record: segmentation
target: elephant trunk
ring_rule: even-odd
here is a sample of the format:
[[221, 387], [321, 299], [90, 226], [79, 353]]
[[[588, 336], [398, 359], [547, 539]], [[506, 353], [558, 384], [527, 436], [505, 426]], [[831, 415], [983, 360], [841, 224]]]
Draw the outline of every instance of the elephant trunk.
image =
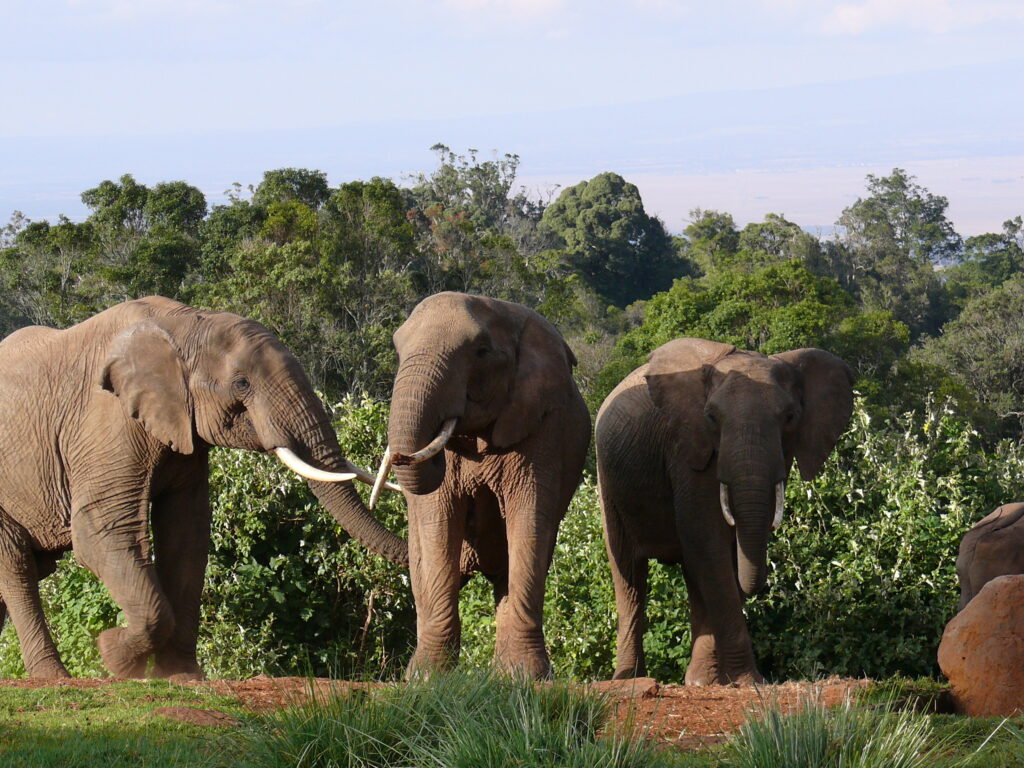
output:
[[[356, 490], [353, 482], [326, 482], [310, 479], [308, 483], [313, 493], [346, 532], [372, 551], [394, 563], [408, 567], [408, 543], [382, 525], [367, 509]], [[311, 392], [309, 396], [315, 400], [308, 409], [299, 409], [307, 415], [305, 421], [294, 428], [296, 453], [305, 453], [315, 466], [336, 472], [347, 472], [349, 465], [338, 444], [336, 435], [325, 410]]]
[[764, 588], [767, 571], [767, 542], [776, 510], [776, 489], [768, 480], [768, 476], [762, 471], [752, 476], [747, 476], [730, 484], [722, 484], [723, 515], [725, 512], [725, 501], [729, 502], [729, 509], [734, 520], [736, 547], [737, 576], [740, 588], [745, 596], [749, 596]]
[[[439, 371], [436, 365], [425, 362], [402, 364], [396, 377], [393, 393], [388, 433], [390, 450], [394, 455], [411, 456], [435, 441], [447, 421], [462, 415], [465, 405], [465, 387], [451, 381], [444, 371]], [[405, 466], [395, 465], [395, 474], [403, 489], [415, 495], [429, 494], [437, 489], [443, 481], [446, 465], [445, 450], [439, 450], [435, 455], [423, 461]]]

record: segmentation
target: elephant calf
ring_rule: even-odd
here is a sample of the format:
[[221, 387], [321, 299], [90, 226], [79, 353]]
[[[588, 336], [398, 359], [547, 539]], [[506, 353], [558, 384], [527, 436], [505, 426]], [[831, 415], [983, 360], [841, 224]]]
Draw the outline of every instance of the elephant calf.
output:
[[819, 349], [801, 349], [769, 356], [702, 339], [677, 339], [653, 351], [649, 363], [632, 372], [605, 400], [597, 418], [596, 439], [600, 501], [618, 608], [618, 655], [615, 678], [645, 674], [642, 644], [649, 559], [682, 564], [689, 600], [693, 642], [692, 658], [686, 672], [686, 684], [747, 683], [760, 681], [742, 608], [744, 599], [765, 584], [767, 539], [783, 518], [784, 484], [795, 456], [804, 480], [815, 476], [846, 427], [852, 411], [852, 380], [845, 362]]
[[203, 677], [196, 658], [200, 600], [209, 543], [208, 452], [212, 444], [272, 453], [310, 480], [312, 490], [343, 527], [375, 551], [401, 564], [408, 561], [407, 545], [368, 514], [350, 480], [360, 473], [344, 459], [329, 417], [296, 358], [262, 325], [232, 314], [201, 311], [159, 296], [117, 305], [67, 330], [25, 327], [0, 342], [0, 621], [8, 610], [18, 634], [28, 675], [47, 678], [69, 676], [46, 627], [37, 582], [53, 571], [62, 553], [73, 548], [77, 559], [99, 576], [125, 614], [127, 625], [102, 631], [97, 641], [104, 663], [114, 676], [142, 677], [152, 656], [154, 676]]
[[996, 577], [1004, 575], [1024, 574], [1024, 503], [1011, 503], [999, 507], [972, 527], [965, 535], [960, 543], [956, 566], [961, 589], [961, 598], [958, 610], [963, 610], [984, 585]]

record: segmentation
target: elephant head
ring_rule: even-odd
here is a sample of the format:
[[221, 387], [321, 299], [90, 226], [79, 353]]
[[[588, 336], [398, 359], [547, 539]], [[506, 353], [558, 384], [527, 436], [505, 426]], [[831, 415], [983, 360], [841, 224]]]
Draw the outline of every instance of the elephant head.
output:
[[393, 336], [400, 361], [394, 385], [389, 431], [389, 455], [377, 479], [386, 475], [388, 461], [393, 461], [401, 486], [412, 494], [428, 494], [439, 488], [445, 473], [444, 445], [453, 434], [475, 438], [478, 451], [495, 452], [510, 448], [526, 438], [541, 422], [546, 413], [563, 405], [572, 392], [571, 370], [576, 360], [554, 327], [537, 313], [516, 303], [447, 291], [424, 299]]
[[805, 480], [815, 477], [846, 427], [852, 412], [852, 376], [844, 361], [821, 349], [800, 349], [769, 356], [710, 341], [684, 338], [667, 343], [652, 353], [645, 378], [650, 395], [673, 428], [677, 456], [697, 473], [714, 467], [717, 477], [722, 518], [735, 529], [738, 581], [747, 596], [759, 590], [765, 583], [768, 533], [781, 523], [784, 504], [784, 484], [794, 457]]
[[118, 397], [127, 415], [138, 422], [153, 438], [172, 450], [187, 456], [206, 444], [272, 453], [308, 480], [315, 495], [348, 532], [378, 554], [403, 565], [408, 563], [407, 543], [383, 527], [366, 509], [350, 481], [354, 477], [369, 478], [344, 458], [327, 413], [296, 357], [261, 324], [229, 313], [200, 311], [159, 296], [133, 302], [136, 316], [114, 339], [101, 363], [100, 387]]

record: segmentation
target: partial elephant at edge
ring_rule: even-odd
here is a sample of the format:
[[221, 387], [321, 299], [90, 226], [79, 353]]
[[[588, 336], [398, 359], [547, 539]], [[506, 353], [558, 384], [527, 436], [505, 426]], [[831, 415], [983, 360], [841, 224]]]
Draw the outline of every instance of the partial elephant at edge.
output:
[[643, 645], [649, 559], [682, 564], [690, 608], [693, 648], [685, 679], [688, 685], [761, 682], [743, 610], [744, 599], [764, 586], [766, 578], [768, 537], [781, 522], [784, 510], [784, 486], [794, 458], [805, 481], [816, 476], [849, 423], [853, 405], [852, 376], [846, 363], [826, 350], [805, 348], [768, 356], [708, 340], [680, 338], [657, 348], [648, 362], [627, 376], [605, 400], [597, 416], [596, 439], [599, 490], [606, 544], [612, 568], [618, 614], [616, 679], [645, 675]]
[[1024, 503], [1019, 502], [1002, 505], [973, 526], [964, 536], [960, 543], [956, 566], [961, 592], [958, 611], [962, 611], [988, 582], [1000, 576], [1024, 574]]

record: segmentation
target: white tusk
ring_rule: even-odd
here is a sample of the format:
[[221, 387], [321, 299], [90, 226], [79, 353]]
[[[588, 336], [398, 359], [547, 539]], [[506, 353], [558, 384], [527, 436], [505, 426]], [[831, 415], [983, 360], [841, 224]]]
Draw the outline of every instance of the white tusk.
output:
[[405, 465], [416, 464], [430, 459], [442, 450], [454, 431], [457, 420], [457, 418], [452, 418], [445, 421], [437, 435], [426, 447], [410, 455], [395, 454], [393, 459], [395, 464]]
[[387, 446], [383, 456], [381, 464], [374, 482], [368, 506], [370, 510], [374, 510], [383, 487], [388, 484], [386, 480], [391, 468], [392, 462], [392, 456], [390, 446]]
[[288, 448], [278, 447], [273, 449], [279, 459], [288, 467], [304, 478], [324, 482], [342, 482], [354, 480], [357, 475], [351, 472], [343, 473], [332, 472], [316, 468], [306, 463]]
[[[348, 461], [346, 463], [349, 470], [356, 474], [356, 479], [366, 484], [371, 486], [375, 484], [375, 476], [369, 472]], [[401, 491], [401, 487], [396, 483], [385, 481], [383, 487], [393, 491]]]
[[735, 520], [730, 510], [728, 497], [729, 491], [728, 486], [724, 483], [720, 483], [720, 500], [723, 516], [730, 527], [735, 527]]
[[785, 502], [785, 482], [778, 482], [775, 488], [775, 514], [772, 525], [772, 530], [777, 529], [781, 523], [783, 518]]

